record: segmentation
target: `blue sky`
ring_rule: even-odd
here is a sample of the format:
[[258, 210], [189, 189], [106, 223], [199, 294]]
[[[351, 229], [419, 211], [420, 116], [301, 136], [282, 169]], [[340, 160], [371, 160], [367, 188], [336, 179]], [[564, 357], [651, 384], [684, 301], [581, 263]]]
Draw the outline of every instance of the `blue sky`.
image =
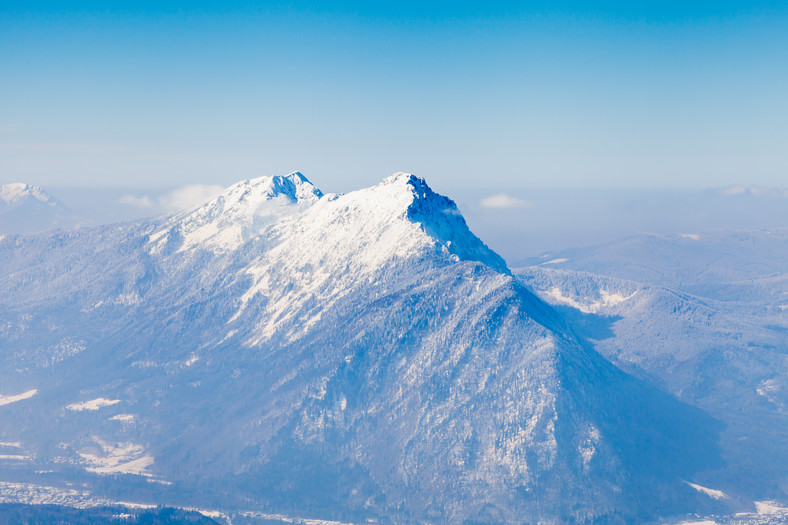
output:
[[441, 192], [466, 191], [482, 184], [492, 192], [515, 192], [535, 188], [699, 188], [733, 185], [787, 186], [788, 174], [788, 2], [517, 2], [469, 3], [366, 2], [222, 4], [139, 2], [47, 3], [3, 2], [0, 18], [0, 182], [25, 181], [45, 186], [170, 187], [191, 183], [228, 185], [239, 179], [301, 170], [326, 191], [345, 191], [374, 183], [393, 171], [410, 171], [424, 176]]

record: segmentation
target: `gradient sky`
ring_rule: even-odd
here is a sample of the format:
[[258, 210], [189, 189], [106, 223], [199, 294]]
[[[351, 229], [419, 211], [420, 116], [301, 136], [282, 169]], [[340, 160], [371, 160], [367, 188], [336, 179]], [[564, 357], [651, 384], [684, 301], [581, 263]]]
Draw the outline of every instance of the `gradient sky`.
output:
[[45, 186], [168, 187], [191, 183], [228, 185], [240, 179], [300, 170], [326, 191], [346, 191], [373, 184], [395, 170], [424, 175], [437, 190], [447, 194], [484, 185], [487, 193], [535, 188], [699, 188], [735, 185], [788, 186], [788, 2], [755, 2], [456, 2], [426, 6], [419, 2], [369, 2], [222, 4], [158, 2], [3, 2], [0, 8], [0, 183], [23, 181]]

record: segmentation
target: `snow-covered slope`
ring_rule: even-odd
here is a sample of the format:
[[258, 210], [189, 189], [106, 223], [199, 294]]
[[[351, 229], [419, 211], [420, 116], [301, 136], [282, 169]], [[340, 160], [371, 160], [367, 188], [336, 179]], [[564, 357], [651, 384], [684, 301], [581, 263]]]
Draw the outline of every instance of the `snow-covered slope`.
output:
[[21, 183], [0, 185], [0, 234], [21, 233], [31, 233], [43, 231], [54, 228], [65, 228], [72, 227], [84, 222], [70, 212], [66, 206], [39, 187]]
[[0, 408], [0, 442], [14, 444], [3, 466], [31, 483], [83, 482], [103, 496], [224, 509], [266, 511], [355, 521], [386, 518], [399, 522], [487, 522], [640, 519], [726, 505], [697, 491], [704, 472], [721, 467], [715, 440], [720, 427], [712, 418], [616, 368], [569, 328], [565, 319], [514, 278], [502, 259], [470, 232], [453, 201], [434, 193], [422, 178], [397, 173], [373, 187], [343, 195], [324, 195], [300, 174], [243, 181], [194, 211], [157, 221], [1, 238], [0, 250], [0, 395], [15, 400]]

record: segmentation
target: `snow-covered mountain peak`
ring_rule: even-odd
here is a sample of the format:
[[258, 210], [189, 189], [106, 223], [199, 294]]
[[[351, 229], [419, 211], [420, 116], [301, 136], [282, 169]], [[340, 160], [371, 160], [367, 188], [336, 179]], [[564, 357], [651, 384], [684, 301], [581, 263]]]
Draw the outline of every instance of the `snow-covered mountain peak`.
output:
[[[323, 196], [322, 191], [316, 187], [302, 174], [297, 171], [285, 176], [274, 176], [270, 178], [271, 194], [290, 197], [293, 201], [304, 202], [314, 202]], [[265, 178], [259, 178], [254, 181], [260, 181]]]
[[383, 179], [378, 185], [382, 186], [400, 184], [407, 184], [412, 185], [419, 182], [426, 183], [426, 182], [423, 178], [407, 172], [396, 172]]
[[294, 172], [284, 176], [265, 176], [241, 181], [232, 185], [218, 196], [202, 205], [192, 212], [187, 212], [184, 216], [213, 221], [231, 222], [252, 220], [257, 215], [269, 215], [278, 208], [292, 204], [312, 204], [322, 197], [323, 193], [316, 187], [300, 172]]
[[303, 319], [305, 328], [320, 318], [322, 308], [314, 310], [314, 305], [330, 304], [360, 287], [367, 287], [405, 268], [414, 271], [447, 267], [461, 261], [477, 261], [502, 274], [511, 274], [505, 262], [471, 232], [453, 201], [432, 191], [424, 179], [407, 174], [396, 174], [371, 187], [332, 197], [326, 197], [297, 213], [281, 217], [255, 241], [254, 252], [261, 254], [245, 268], [252, 282], [235, 317], [240, 317], [256, 296], [267, 297], [263, 315], [242, 322], [259, 322], [256, 337], [249, 340], [253, 346], [269, 340], [286, 319]]
[[266, 176], [241, 181], [229, 187], [218, 196], [195, 209], [176, 216], [151, 237], [154, 252], [177, 243], [177, 249], [182, 251], [194, 247], [202, 247], [220, 251], [228, 251], [236, 248], [244, 242], [260, 233], [261, 229], [283, 216], [293, 213], [313, 204], [322, 197], [323, 193], [298, 171], [285, 176]]
[[292, 245], [292, 250], [303, 253], [301, 258], [290, 252], [288, 259], [295, 264], [304, 260], [326, 261], [337, 257], [342, 260], [351, 257], [368, 270], [378, 268], [391, 256], [408, 256], [427, 250], [458, 260], [473, 260], [481, 262], [502, 273], [510, 273], [503, 259], [491, 250], [470, 231], [455, 203], [450, 199], [434, 192], [423, 178], [407, 173], [395, 173], [374, 186], [341, 195], [326, 196], [298, 171], [285, 176], [262, 177], [234, 184], [217, 197], [194, 210], [174, 217], [150, 238], [153, 252], [205, 249], [217, 252], [231, 251], [268, 230], [264, 237], [269, 245]]
[[424, 178], [410, 173], [402, 172], [397, 172], [385, 178], [377, 185], [373, 187], [383, 192], [388, 191], [396, 191], [404, 189], [416, 198], [442, 197], [431, 189]]
[[205, 204], [200, 208], [221, 206], [224, 212], [238, 211], [242, 210], [254, 212], [260, 204], [265, 204], [273, 200], [279, 200], [279, 204], [296, 203], [312, 203], [322, 197], [322, 192], [317, 188], [300, 172], [294, 172], [285, 176], [267, 176], [241, 181], [229, 187], [219, 196]]
[[391, 205], [400, 206], [405, 205], [401, 210], [409, 221], [420, 225], [423, 231], [433, 238], [461, 260], [477, 260], [503, 273], [510, 273], [503, 259], [490, 249], [470, 231], [460, 211], [452, 200], [433, 191], [424, 178], [412, 174], [399, 172], [387, 177], [378, 185], [371, 189], [378, 198], [383, 197], [390, 200]]
[[510, 273], [503, 259], [491, 250], [470, 231], [455, 203], [450, 199], [434, 192], [423, 178], [407, 173], [397, 173], [384, 179], [377, 185], [330, 198], [326, 198], [276, 228], [283, 239], [289, 238], [295, 244], [307, 237], [311, 238], [304, 245], [309, 253], [303, 254], [310, 259], [326, 260], [338, 257], [342, 260], [352, 259], [370, 271], [385, 265], [389, 257], [424, 257], [431, 253], [454, 260], [473, 260], [481, 262], [502, 273]]
[[39, 187], [30, 185], [25, 183], [11, 183], [0, 186], [0, 199], [7, 204], [15, 204], [20, 203], [27, 199], [34, 199], [54, 207], [58, 203], [51, 195]]

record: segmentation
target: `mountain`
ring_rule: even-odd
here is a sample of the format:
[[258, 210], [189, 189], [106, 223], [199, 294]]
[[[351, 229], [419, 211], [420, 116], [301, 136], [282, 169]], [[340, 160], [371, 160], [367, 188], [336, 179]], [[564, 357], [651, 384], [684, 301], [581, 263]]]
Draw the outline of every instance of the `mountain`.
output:
[[0, 185], [0, 234], [21, 233], [33, 233], [55, 228], [68, 228], [76, 226], [83, 222], [70, 211], [66, 206], [39, 187], [21, 183]]
[[648, 519], [730, 507], [692, 487], [724, 465], [716, 439], [723, 428], [714, 418], [609, 363], [556, 311], [515, 278], [503, 260], [470, 231], [453, 201], [432, 191], [423, 179], [400, 172], [375, 186], [343, 195], [323, 194], [299, 173], [242, 181], [193, 211], [150, 221], [0, 238], [0, 462], [17, 484], [16, 498], [45, 485], [55, 491], [79, 482], [89, 494], [73, 498], [215, 508], [235, 517], [283, 515], [359, 521], [428, 522], [587, 522]]
[[725, 424], [720, 442], [727, 466], [698, 483], [747, 499], [788, 499], [785, 487], [788, 462], [788, 337], [788, 230], [779, 228], [755, 231], [718, 231], [693, 235], [639, 235], [611, 243], [550, 254], [537, 259], [539, 265], [514, 269], [516, 277], [570, 320], [573, 329], [593, 342], [596, 349], [619, 367], [701, 409]]

